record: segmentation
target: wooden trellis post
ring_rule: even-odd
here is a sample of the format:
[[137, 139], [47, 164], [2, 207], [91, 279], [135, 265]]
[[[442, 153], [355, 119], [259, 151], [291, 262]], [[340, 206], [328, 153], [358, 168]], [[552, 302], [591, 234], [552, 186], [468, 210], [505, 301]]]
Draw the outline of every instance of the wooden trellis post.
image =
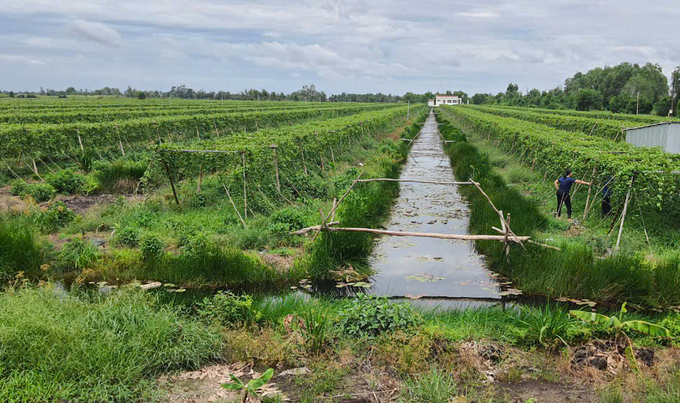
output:
[[216, 123], [215, 119], [214, 121], [213, 121], [216, 134], [217, 137], [220, 137], [218, 129]]
[[84, 148], [81, 137], [79, 133], [79, 129], [77, 128], [76, 127], [77, 136], [81, 150], [81, 152], [85, 153], [84, 152]]
[[628, 205], [630, 200], [630, 196], [632, 188], [635, 178], [635, 174], [634, 174], [629, 185], [629, 188], [625, 199], [624, 206], [621, 218], [621, 221], [616, 243], [615, 250], [618, 251], [620, 247], [620, 242], [622, 234], [625, 219]]
[[119, 141], [119, 145], [121, 152], [123, 156], [124, 157], [125, 157], [125, 153], [121, 139], [121, 137], [119, 131], [119, 125], [117, 124], [115, 124], [117, 132], [117, 134]]
[[163, 163], [170, 182], [173, 193], [173, 195], [177, 205], [179, 205], [180, 204], [178, 198], [174, 184], [174, 182], [171, 175], [168, 164], [161, 157], [161, 160]]
[[[583, 216], [582, 221], [585, 221], [586, 218], [588, 213], [589, 207], [589, 203], [591, 195], [592, 189], [592, 185], [588, 187], [588, 192]], [[596, 167], [594, 167], [593, 170], [591, 178], [591, 185], [593, 181], [596, 173]]]
[[334, 148], [330, 147], [331, 155], [333, 164], [335, 164], [335, 161], [333, 149]]
[[246, 168], [246, 162], [245, 151], [244, 149], [241, 153], [242, 157], [243, 171], [243, 182], [244, 204], [244, 214], [246, 220], [248, 218], [247, 213], [247, 195]]
[[276, 185], [277, 191], [280, 191], [280, 184], [278, 167], [277, 154], [277, 147], [275, 144], [271, 144], [270, 147], [272, 149], [273, 153], [273, 163], [275, 171], [275, 175]]

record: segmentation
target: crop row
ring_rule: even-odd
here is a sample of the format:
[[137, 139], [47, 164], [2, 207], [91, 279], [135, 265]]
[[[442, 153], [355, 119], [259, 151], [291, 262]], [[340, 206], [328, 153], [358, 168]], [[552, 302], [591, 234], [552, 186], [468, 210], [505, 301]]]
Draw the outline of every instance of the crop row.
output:
[[42, 99], [20, 100], [12, 99], [8, 101], [0, 99], [0, 111], [38, 111], [75, 109], [138, 108], [161, 107], [178, 107], [182, 108], [197, 107], [214, 107], [253, 106], [258, 107], [275, 104], [276, 105], [294, 107], [304, 104], [311, 105], [323, 105], [327, 102], [306, 102], [306, 103], [290, 101], [239, 101], [229, 100], [225, 101], [211, 100], [160, 99], [149, 99], [141, 100], [126, 98], [122, 98], [100, 99], [94, 98], [92, 99], [65, 100], [57, 99]]
[[568, 131], [577, 132], [582, 132], [585, 134], [606, 138], [612, 140], [621, 141], [625, 140], [625, 136], [624, 127], [634, 127], [642, 125], [638, 122], [634, 122], [565, 115], [551, 114], [547, 114], [539, 112], [535, 112], [531, 109], [505, 108], [501, 108], [485, 106], [471, 106], [475, 109], [485, 113], [529, 121]]
[[324, 119], [355, 114], [369, 110], [388, 108], [394, 108], [396, 104], [386, 105], [375, 104], [369, 106], [363, 105], [339, 108], [278, 110], [259, 112], [222, 113], [192, 116], [166, 116], [125, 120], [101, 123], [38, 124], [26, 125], [0, 125], [0, 155], [5, 157], [37, 154], [58, 155], [65, 153], [72, 154], [80, 150], [80, 143], [87, 152], [138, 142], [176, 141], [190, 137], [204, 137], [219, 136], [229, 133], [242, 131], [251, 132], [267, 127], [296, 123], [303, 120], [316, 119]]
[[[316, 120], [291, 126], [265, 129], [251, 135], [239, 133], [227, 138], [207, 140], [198, 140], [182, 143], [165, 143], [157, 147], [156, 158], [168, 164], [176, 177], [196, 177], [200, 172], [232, 172], [241, 173], [245, 158], [248, 176], [258, 181], [266, 180], [271, 184], [275, 176], [275, 165], [280, 169], [285, 170], [291, 175], [297, 175], [313, 168], [318, 169], [333, 161], [336, 155], [340, 155], [352, 145], [358, 143], [362, 137], [392, 130], [405, 122], [407, 106], [400, 106], [392, 108], [365, 112], [351, 116], [340, 117], [323, 121]], [[421, 105], [410, 109], [413, 115], [425, 107]], [[161, 164], [156, 164], [157, 172], [163, 173]], [[272, 145], [276, 146], [276, 151], [272, 150]], [[212, 152], [196, 152], [200, 150]]]
[[625, 194], [632, 179], [635, 175], [634, 186], [642, 204], [649, 208], [678, 212], [680, 199], [680, 175], [675, 175], [671, 172], [680, 170], [680, 158], [656, 148], [637, 148], [625, 142], [616, 142], [596, 136], [580, 135], [576, 136], [570, 132], [527, 121], [485, 113], [480, 110], [464, 107], [444, 108], [446, 114], [456, 119], [463, 125], [495, 142], [507, 151], [518, 154], [526, 163], [539, 168], [552, 177], [556, 177], [567, 168], [584, 177], [590, 176], [593, 168], [597, 168], [595, 182], [602, 184], [609, 178], [614, 178], [612, 186], [618, 197]]
[[562, 109], [557, 110], [537, 108], [526, 108], [518, 107], [504, 106], [501, 108], [531, 111], [539, 113], [572, 116], [600, 119], [605, 119], [629, 122], [637, 122], [637, 126], [644, 124], [651, 124], [669, 121], [680, 121], [676, 118], [642, 114], [630, 114], [614, 113], [607, 111], [582, 111]]
[[254, 104], [246, 105], [207, 106], [196, 105], [192, 107], [182, 107], [170, 108], [162, 106], [157, 107], [133, 109], [116, 108], [110, 109], [101, 109], [95, 108], [79, 110], [55, 111], [8, 112], [0, 113], [0, 123], [19, 124], [49, 123], [54, 124], [84, 122], [102, 122], [133, 119], [145, 117], [183, 115], [192, 115], [226, 113], [254, 111], [320, 109], [329, 108], [336, 108], [340, 105], [327, 103], [319, 104], [310, 104], [298, 103], [298, 107], [292, 107], [288, 105], [282, 105], [275, 103], [254, 107]]

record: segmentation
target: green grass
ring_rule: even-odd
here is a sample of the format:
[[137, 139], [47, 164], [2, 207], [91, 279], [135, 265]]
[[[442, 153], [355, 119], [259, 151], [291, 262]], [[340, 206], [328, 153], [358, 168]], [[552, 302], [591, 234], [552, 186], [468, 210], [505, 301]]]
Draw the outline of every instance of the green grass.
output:
[[31, 229], [12, 220], [0, 220], [0, 281], [6, 281], [11, 279], [21, 271], [32, 277], [40, 274], [39, 266], [43, 263], [44, 255], [44, 249], [38, 242], [37, 237]]
[[399, 401], [403, 403], [447, 403], [451, 397], [456, 396], [456, 386], [453, 376], [445, 370], [432, 367], [429, 372], [408, 378], [402, 387], [401, 394]]
[[[561, 247], [561, 252], [528, 244], [525, 251], [513, 246], [509, 264], [503, 256], [503, 244], [496, 242], [477, 242], [477, 248], [486, 256], [490, 269], [507, 275], [521, 289], [526, 293], [582, 298], [617, 304], [627, 301], [648, 305], [676, 305], [680, 303], [680, 262], [677, 252], [670, 253], [663, 259], [650, 261], [640, 254], [622, 252], [612, 257], [603, 259], [597, 256], [594, 249], [598, 248], [597, 238], [591, 241], [556, 237], [558, 242], [543, 241]], [[445, 125], [440, 128], [445, 137], [456, 142], [448, 144], [447, 151], [458, 180], [474, 179], [479, 182], [499, 210], [511, 214], [511, 224], [515, 234], [532, 236], [541, 240], [564, 230], [557, 221], [547, 217], [541, 210], [539, 202], [523, 195], [519, 186], [509, 187], [492, 163], [498, 153], [481, 154], [475, 144], [469, 143], [463, 132], [444, 121]], [[471, 204], [470, 231], [476, 234], [494, 234], [493, 226], [499, 227], [499, 217], [483, 196], [474, 187], [465, 187], [460, 190]], [[526, 168], [511, 168], [510, 172], [521, 170], [523, 175], [513, 174], [513, 178], [520, 178], [527, 173]]]
[[154, 380], [160, 374], [181, 369], [194, 368], [218, 356], [222, 344], [219, 331], [181, 315], [169, 307], [159, 305], [154, 297], [140, 291], [113, 291], [109, 294], [67, 292], [54, 285], [42, 288], [29, 288], [10, 290], [0, 295], [0, 398], [3, 402], [84, 401], [113, 402], [147, 400], [159, 394]]

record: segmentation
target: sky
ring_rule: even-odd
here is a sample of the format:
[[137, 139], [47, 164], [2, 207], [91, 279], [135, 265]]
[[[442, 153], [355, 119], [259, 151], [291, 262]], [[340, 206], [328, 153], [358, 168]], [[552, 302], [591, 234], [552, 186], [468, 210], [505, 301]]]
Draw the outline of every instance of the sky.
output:
[[69, 86], [89, 90], [105, 87], [169, 90], [172, 85], [185, 85], [196, 90], [237, 92], [250, 88], [289, 93], [311, 83], [328, 94], [344, 92], [379, 92], [397, 94], [463, 90], [468, 93], [505, 91], [509, 82], [517, 83], [523, 92], [534, 87], [544, 90], [560, 85], [575, 72], [622, 62], [660, 64], [667, 76], [680, 61], [680, 8], [673, 1], [589, 0], [497, 1], [331, 0], [243, 1], [239, 0], [0, 0], [0, 90], [35, 91], [44, 88], [64, 89]]

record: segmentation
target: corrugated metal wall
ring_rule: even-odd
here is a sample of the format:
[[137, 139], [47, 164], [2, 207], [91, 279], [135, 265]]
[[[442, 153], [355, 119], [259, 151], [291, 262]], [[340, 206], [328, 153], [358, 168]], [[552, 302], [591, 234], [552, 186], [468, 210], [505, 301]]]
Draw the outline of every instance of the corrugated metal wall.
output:
[[667, 152], [674, 153], [680, 153], [680, 124], [672, 123], [674, 124], [658, 124], [630, 130], [626, 130], [626, 141], [631, 144], [641, 147], [650, 147], [659, 146], [664, 148]]

